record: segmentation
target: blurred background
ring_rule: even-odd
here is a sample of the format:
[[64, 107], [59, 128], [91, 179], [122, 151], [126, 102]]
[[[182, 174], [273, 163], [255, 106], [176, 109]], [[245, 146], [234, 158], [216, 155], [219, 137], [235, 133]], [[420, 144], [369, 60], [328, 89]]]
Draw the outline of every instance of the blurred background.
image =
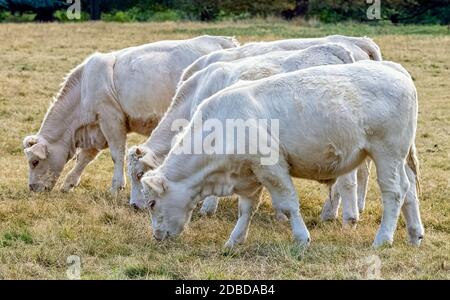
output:
[[[253, 18], [277, 17], [288, 20], [299, 19], [312, 20], [324, 23], [351, 22], [369, 22], [375, 24], [383, 23], [402, 24], [433, 24], [446, 25], [450, 24], [450, 0], [351, 0], [347, 1], [339, 0], [0, 0], [0, 22], [55, 22], [99, 20], [118, 22], [177, 21], [181, 20], [214, 22], [215, 21], [242, 20]], [[72, 5], [72, 10], [78, 9], [76, 18], [70, 20], [66, 12]], [[369, 12], [371, 5], [373, 9]]]

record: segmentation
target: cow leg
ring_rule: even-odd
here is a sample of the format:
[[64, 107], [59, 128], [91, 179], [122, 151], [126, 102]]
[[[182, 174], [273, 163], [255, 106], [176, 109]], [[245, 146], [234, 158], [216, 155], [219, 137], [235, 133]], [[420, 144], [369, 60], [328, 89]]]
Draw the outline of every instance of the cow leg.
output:
[[[346, 202], [344, 205], [344, 223], [353, 223], [352, 219], [358, 220], [359, 214], [364, 210], [371, 165], [371, 159], [367, 159], [357, 168], [357, 179], [356, 181], [348, 176], [347, 175], [341, 176], [337, 179], [335, 184], [331, 186], [328, 197], [326, 200], [321, 213], [321, 221], [329, 221], [337, 219], [339, 207], [341, 202], [342, 194], [340, 193], [353, 194], [353, 189], [356, 189], [356, 196], [358, 209], [359, 213], [356, 214], [353, 209], [353, 195], [349, 196], [350, 202]], [[348, 184], [354, 185], [356, 186], [349, 189]], [[350, 205], [346, 210], [345, 205]]]
[[358, 167], [357, 172], [357, 187], [358, 207], [359, 213], [363, 213], [365, 206], [365, 202], [368, 186], [370, 172], [371, 166], [371, 160], [368, 158]]
[[109, 114], [100, 119], [100, 127], [102, 132], [105, 137], [111, 153], [112, 159], [114, 163], [114, 174], [112, 180], [112, 184], [110, 190], [114, 193], [120, 190], [124, 189], [126, 182], [124, 171], [124, 167], [126, 147], [126, 132], [124, 122], [120, 122], [120, 115], [116, 114]]
[[357, 172], [355, 169], [354, 171], [339, 177], [336, 183], [338, 189], [342, 199], [343, 209], [343, 224], [348, 225], [354, 227], [359, 219], [359, 215], [357, 197]]
[[208, 196], [210, 197], [205, 198], [203, 202], [203, 204], [200, 210], [200, 214], [206, 216], [211, 216], [215, 214], [217, 210], [219, 201], [218, 197], [212, 196]]
[[424, 234], [424, 228], [422, 224], [419, 208], [419, 199], [418, 201], [416, 186], [417, 178], [415, 174], [407, 164], [405, 167], [408, 178], [410, 182], [410, 186], [406, 194], [404, 203], [402, 207], [402, 212], [405, 218], [408, 234], [408, 238], [410, 243], [415, 246], [419, 246], [423, 238]]
[[238, 214], [239, 215], [238, 220], [228, 240], [225, 245], [226, 248], [231, 248], [236, 245], [244, 243], [247, 237], [249, 227], [251, 220], [259, 205], [261, 197], [262, 187], [259, 187], [255, 192], [250, 195], [239, 195]]
[[266, 165], [267, 166], [260, 166], [260, 170], [254, 170], [254, 172], [260, 181], [267, 189], [271, 195], [273, 207], [277, 212], [285, 214], [289, 218], [294, 238], [300, 245], [305, 246], [309, 244], [310, 240], [310, 235], [301, 215], [297, 193], [287, 168], [280, 165], [274, 165], [270, 166]]
[[323, 222], [327, 221], [336, 220], [338, 216], [338, 212], [341, 200], [341, 194], [340, 196], [337, 186], [338, 188], [339, 177], [336, 182], [334, 184], [330, 185], [329, 186], [329, 194], [327, 199], [326, 200], [321, 213], [321, 219]]
[[391, 153], [384, 155], [372, 155], [377, 169], [377, 180], [382, 194], [383, 212], [381, 224], [374, 240], [373, 247], [377, 248], [385, 244], [392, 244], [401, 208], [410, 185], [406, 172], [403, 159], [395, 159]]
[[77, 154], [76, 159], [76, 163], [72, 170], [68, 173], [66, 177], [63, 185], [61, 189], [64, 192], [68, 192], [74, 187], [78, 185], [80, 180], [81, 175], [87, 165], [97, 157], [99, 150], [95, 149], [81, 149]]

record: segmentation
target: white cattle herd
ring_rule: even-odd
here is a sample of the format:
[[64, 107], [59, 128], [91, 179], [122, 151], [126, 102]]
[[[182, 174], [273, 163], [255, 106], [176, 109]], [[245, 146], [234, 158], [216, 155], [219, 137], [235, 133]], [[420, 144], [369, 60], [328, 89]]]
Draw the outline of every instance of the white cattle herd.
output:
[[292, 177], [315, 180], [329, 185], [329, 194], [321, 214], [322, 220], [336, 219], [342, 201], [344, 224], [355, 225], [364, 207], [371, 162], [375, 164], [378, 183], [382, 198], [383, 215], [373, 246], [392, 244], [400, 212], [404, 214], [410, 244], [419, 245], [425, 232], [420, 217], [417, 188], [419, 184], [415, 139], [418, 109], [417, 91], [409, 73], [399, 64], [382, 60], [380, 49], [371, 39], [335, 35], [322, 38], [296, 39], [240, 44], [235, 38], [222, 36], [202, 36], [186, 40], [162, 41], [103, 54], [95, 53], [70, 72], [46, 115], [38, 133], [24, 138], [23, 147], [29, 166], [29, 189], [36, 192], [52, 190], [67, 162], [76, 158], [75, 165], [65, 178], [61, 190], [68, 191], [78, 185], [84, 168], [104, 149], [109, 147], [114, 164], [111, 191], [115, 193], [126, 187], [124, 172], [127, 134], [133, 131], [148, 137], [147, 141], [128, 150], [127, 168], [131, 183], [130, 204], [137, 209], [148, 209], [151, 214], [153, 236], [158, 240], [179, 235], [190, 221], [193, 209], [201, 202], [200, 214], [215, 214], [219, 197], [238, 195], [238, 219], [225, 247], [233, 247], [245, 241], [251, 220], [259, 205], [263, 188], [270, 194], [273, 207], [278, 220], [289, 220], [294, 238], [300, 245], [309, 245], [310, 235], [300, 212], [299, 201]]

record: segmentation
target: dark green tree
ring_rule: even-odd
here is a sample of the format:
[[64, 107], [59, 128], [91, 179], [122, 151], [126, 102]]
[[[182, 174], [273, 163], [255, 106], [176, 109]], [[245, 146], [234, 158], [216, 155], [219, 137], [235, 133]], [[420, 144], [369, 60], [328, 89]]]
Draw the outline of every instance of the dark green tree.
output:
[[8, 4], [6, 0], [0, 0], [0, 10], [6, 10], [8, 8]]
[[220, 0], [206, 0], [208, 1], [200, 0], [175, 0], [173, 5], [186, 13], [191, 19], [195, 19], [203, 21], [210, 21], [216, 18], [220, 11]]
[[434, 23], [438, 22], [442, 24], [449, 24], [450, 20], [450, 0], [411, 0], [407, 1], [391, 0], [385, 5], [390, 9], [386, 17], [390, 19], [394, 23]]
[[240, 0], [236, 1], [232, 0], [221, 0], [221, 9], [234, 14], [246, 13], [252, 16], [260, 16], [264, 17], [272, 15], [280, 16], [283, 11], [292, 10], [295, 8], [295, 2], [297, 1], [291, 0]]
[[100, 20], [101, 14], [101, 10], [100, 5], [102, 1], [100, 0], [90, 0], [90, 16], [91, 20]]
[[283, 17], [289, 20], [295, 17], [304, 17], [308, 15], [309, 5], [309, 0], [295, 0], [295, 5], [293, 9], [287, 9], [282, 11], [281, 14]]
[[6, 0], [7, 6], [10, 11], [14, 14], [17, 13], [22, 14], [26, 12], [32, 12], [36, 13], [35, 20], [38, 21], [50, 21], [54, 20], [53, 14], [57, 10], [68, 6], [65, 1], [55, 0]]

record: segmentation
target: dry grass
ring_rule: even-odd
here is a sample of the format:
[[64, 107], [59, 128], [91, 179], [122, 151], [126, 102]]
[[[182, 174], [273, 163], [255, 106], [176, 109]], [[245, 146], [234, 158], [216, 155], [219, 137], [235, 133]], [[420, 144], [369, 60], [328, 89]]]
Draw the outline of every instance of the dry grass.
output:
[[[319, 214], [326, 192], [325, 188], [314, 182], [297, 181], [298, 192], [302, 200], [301, 206], [313, 240], [311, 247], [304, 252], [293, 245], [289, 226], [275, 221], [267, 198], [254, 218], [247, 243], [232, 253], [223, 252], [222, 247], [236, 220], [236, 201], [223, 201], [216, 216], [204, 219], [195, 214], [190, 229], [178, 240], [159, 244], [152, 240], [148, 217], [145, 213], [136, 213], [127, 207], [127, 194], [114, 199], [106, 193], [112, 174], [112, 164], [108, 151], [104, 152], [98, 160], [87, 168], [80, 187], [69, 195], [55, 192], [38, 195], [27, 192], [27, 167], [21, 148], [22, 138], [38, 130], [49, 103], [65, 73], [94, 51], [106, 51], [157, 40], [187, 38], [202, 32], [232, 34], [234, 30], [241, 41], [328, 33], [334, 29], [300, 28], [285, 24], [252, 25], [243, 23], [230, 28], [228, 24], [110, 24], [100, 23], [96, 24], [0, 24], [0, 163], [0, 278], [66, 278], [66, 257], [77, 254], [82, 260], [82, 278], [228, 278], [365, 278], [368, 266], [365, 259], [374, 253], [381, 258], [381, 278], [403, 279], [422, 278], [450, 278], [450, 224], [449, 187], [450, 165], [449, 153], [450, 115], [450, 38], [449, 34], [429, 35], [389, 35], [385, 33], [373, 36], [382, 48], [385, 58], [400, 62], [413, 74], [420, 95], [420, 114], [417, 144], [421, 161], [422, 181], [421, 209], [427, 236], [420, 248], [413, 248], [407, 245], [404, 221], [399, 222], [394, 247], [374, 251], [370, 247], [380, 220], [381, 208], [378, 190], [372, 179], [366, 209], [356, 230], [343, 230], [340, 222], [319, 224]], [[143, 137], [131, 135], [130, 144], [144, 141]], [[339, 31], [345, 34], [345, 28], [340, 27]]]

